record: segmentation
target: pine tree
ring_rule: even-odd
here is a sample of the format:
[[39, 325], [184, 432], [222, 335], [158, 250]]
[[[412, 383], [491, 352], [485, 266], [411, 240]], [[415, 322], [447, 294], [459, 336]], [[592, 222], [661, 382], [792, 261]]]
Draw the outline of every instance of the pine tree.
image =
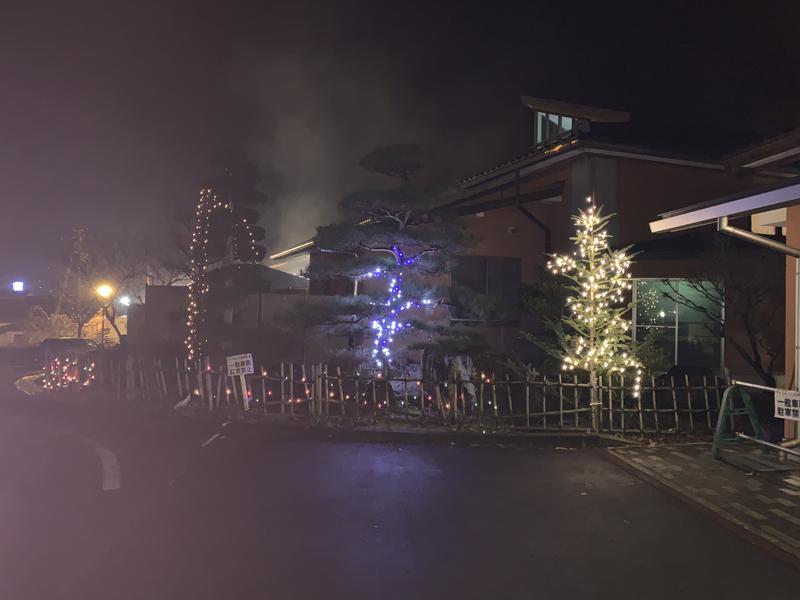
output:
[[[438, 208], [448, 197], [449, 189], [437, 171], [423, 169], [423, 151], [416, 144], [379, 146], [363, 158], [360, 164], [369, 171], [393, 178], [395, 185], [357, 191], [345, 197], [339, 205], [351, 215], [346, 221], [318, 228], [316, 243], [319, 248], [337, 253], [338, 259], [312, 268], [309, 272], [312, 279], [348, 279], [354, 282], [358, 294], [365, 298], [350, 320], [352, 338], [370, 337], [362, 349], [369, 355], [361, 357], [378, 370], [403, 366], [403, 353], [410, 348], [395, 338], [416, 329], [414, 316], [420, 317], [441, 302], [441, 291], [429, 280], [447, 272], [454, 254], [463, 242], [463, 232], [458, 223]], [[353, 303], [352, 299], [343, 298], [339, 300], [345, 313]], [[341, 327], [342, 319], [340, 314], [336, 326]], [[393, 346], [399, 346], [400, 352], [395, 352]]]
[[568, 288], [571, 293], [567, 298], [568, 314], [563, 318], [564, 330], [561, 341], [563, 356], [563, 369], [569, 371], [577, 369], [588, 371], [590, 379], [593, 428], [599, 429], [598, 375], [622, 374], [630, 370], [635, 373], [633, 395], [638, 397], [641, 377], [641, 365], [634, 353], [629, 332], [631, 323], [625, 318], [631, 307], [626, 298], [631, 287], [630, 278], [631, 258], [630, 247], [612, 250], [609, 245], [608, 224], [614, 215], [602, 215], [602, 208], [596, 208], [590, 196], [587, 209], [578, 211], [572, 218], [577, 231], [572, 239], [576, 247], [571, 255], [554, 255], [547, 267], [555, 274], [562, 275], [570, 281]]

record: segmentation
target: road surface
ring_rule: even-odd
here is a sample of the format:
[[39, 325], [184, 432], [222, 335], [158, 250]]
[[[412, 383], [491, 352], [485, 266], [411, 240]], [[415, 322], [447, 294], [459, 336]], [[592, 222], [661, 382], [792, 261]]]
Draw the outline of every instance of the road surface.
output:
[[211, 422], [150, 415], [139, 411], [78, 407], [57, 399], [30, 398], [10, 387], [11, 370], [0, 375], [0, 599], [19, 599], [326, 599], [651, 598], [797, 598], [800, 573], [672, 498], [627, 474], [606, 458], [602, 450], [587, 451], [333, 443], [246, 433]]

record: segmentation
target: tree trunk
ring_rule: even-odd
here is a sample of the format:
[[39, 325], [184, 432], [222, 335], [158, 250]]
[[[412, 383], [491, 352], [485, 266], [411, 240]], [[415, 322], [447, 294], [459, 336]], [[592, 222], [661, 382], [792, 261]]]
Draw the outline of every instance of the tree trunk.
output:
[[592, 370], [589, 373], [590, 395], [590, 403], [592, 423], [592, 430], [597, 433], [600, 431], [601, 417], [599, 397], [597, 386], [597, 376], [596, 371]]
[[[118, 327], [115, 322], [116, 315], [112, 316], [105, 307], [103, 309], [105, 313], [107, 319], [109, 323], [113, 328], [117, 335], [120, 343], [123, 341], [122, 336]], [[102, 336], [103, 331], [100, 335]]]

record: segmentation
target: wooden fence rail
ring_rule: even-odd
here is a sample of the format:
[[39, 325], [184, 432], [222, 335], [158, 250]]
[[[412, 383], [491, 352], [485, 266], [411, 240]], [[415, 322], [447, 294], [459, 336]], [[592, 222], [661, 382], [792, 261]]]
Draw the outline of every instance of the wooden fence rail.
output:
[[[541, 431], [585, 431], [591, 428], [590, 387], [588, 382], [575, 375], [541, 376], [525, 378], [489, 375], [468, 379], [451, 374], [447, 378], [435, 380], [390, 376], [386, 373], [345, 373], [339, 368], [322, 364], [302, 365], [282, 363], [274, 368], [262, 368], [247, 376], [244, 390], [238, 379], [227, 377], [224, 367], [215, 367], [207, 359], [190, 363], [186, 360], [108, 356], [98, 357], [97, 383], [120, 398], [200, 405], [211, 411], [243, 408], [245, 396], [249, 399], [251, 412], [288, 418], [367, 423], [398, 421], [446, 424], [472, 424], [486, 427]], [[706, 433], [713, 432], [725, 383], [721, 378], [699, 379], [649, 378], [642, 382], [640, 396], [633, 397], [630, 379], [614, 377], [599, 380], [599, 399], [601, 403], [601, 430], [614, 433], [666, 434], [671, 433]]]

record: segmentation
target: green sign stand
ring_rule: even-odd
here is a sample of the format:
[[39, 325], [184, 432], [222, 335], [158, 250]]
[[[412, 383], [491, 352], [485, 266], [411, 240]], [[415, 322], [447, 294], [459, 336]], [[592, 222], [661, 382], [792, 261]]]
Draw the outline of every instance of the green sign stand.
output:
[[[742, 386], [732, 385], [724, 392], [719, 411], [712, 448], [712, 458], [719, 460], [722, 448], [740, 442], [732, 430], [729, 435], [725, 428], [731, 421], [731, 417], [739, 415], [746, 415], [749, 419], [755, 437], [760, 440], [765, 441], [765, 436], [749, 395]], [[741, 400], [739, 404], [735, 403], [737, 398]], [[765, 447], [764, 452], [768, 452]]]

